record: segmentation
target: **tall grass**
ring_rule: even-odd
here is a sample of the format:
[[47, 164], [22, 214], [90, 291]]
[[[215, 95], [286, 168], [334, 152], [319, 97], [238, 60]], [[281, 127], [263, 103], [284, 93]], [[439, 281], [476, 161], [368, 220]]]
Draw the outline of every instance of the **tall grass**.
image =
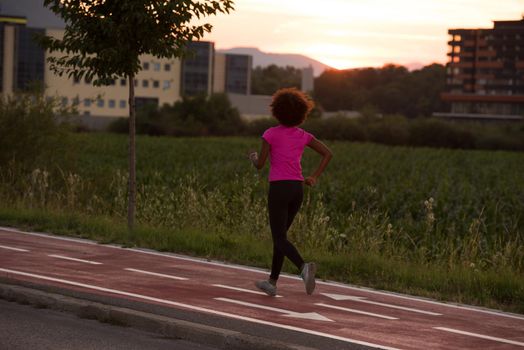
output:
[[[383, 288], [389, 288], [459, 301], [466, 301], [524, 312], [524, 180], [524, 155], [519, 153], [410, 148], [331, 142], [334, 160], [316, 188], [306, 188], [303, 206], [288, 234], [305, 253], [306, 257], [321, 260], [321, 274], [326, 277]], [[94, 237], [166, 250], [182, 251], [263, 266], [269, 264], [270, 238], [266, 209], [267, 169], [257, 174], [245, 158], [245, 150], [258, 146], [258, 139], [234, 138], [181, 139], [138, 137], [138, 200], [137, 221], [144, 227], [129, 238], [123, 230], [111, 234], [112, 224], [107, 224], [105, 234], [95, 233]], [[66, 169], [57, 164], [23, 173], [5, 168], [0, 170], [0, 220], [8, 222], [31, 221], [19, 219], [8, 208], [16, 208], [22, 213], [49, 213], [50, 217], [60, 218], [66, 213], [86, 218], [106, 218], [111, 222], [124, 223], [126, 212], [126, 137], [98, 134], [74, 134], [75, 144], [81, 152], [77, 164]], [[305, 173], [312, 172], [319, 160], [313, 152], [306, 151], [303, 164]], [[74, 223], [55, 225], [49, 219], [44, 226], [57, 229], [74, 227]]]

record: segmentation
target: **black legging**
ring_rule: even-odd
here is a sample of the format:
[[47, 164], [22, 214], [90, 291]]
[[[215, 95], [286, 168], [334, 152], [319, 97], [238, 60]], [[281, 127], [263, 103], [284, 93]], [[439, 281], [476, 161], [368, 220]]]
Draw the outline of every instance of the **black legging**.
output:
[[287, 232], [301, 206], [303, 198], [303, 181], [284, 180], [286, 181], [276, 181], [270, 182], [268, 200], [269, 218], [273, 241], [273, 257], [270, 278], [276, 281], [280, 274], [284, 261], [284, 257], [288, 257], [297, 267], [300, 270], [305, 262], [293, 244], [287, 240]]

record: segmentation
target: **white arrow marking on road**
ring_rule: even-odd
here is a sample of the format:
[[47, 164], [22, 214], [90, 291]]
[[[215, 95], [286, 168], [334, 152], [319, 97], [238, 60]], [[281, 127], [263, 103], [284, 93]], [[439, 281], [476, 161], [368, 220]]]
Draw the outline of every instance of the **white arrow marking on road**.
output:
[[28, 250], [24, 249], [17, 248], [6, 246], [0, 245], [0, 248], [14, 251], [23, 252], [28, 252]]
[[163, 274], [152, 272], [141, 270], [130, 268], [125, 268], [125, 270], [134, 272], [139, 273], [155, 276], [160, 277], [168, 278], [178, 280], [188, 280], [188, 278], [181, 277], [170, 275]]
[[267, 310], [281, 313], [286, 314], [283, 316], [289, 317], [322, 321], [334, 322], [332, 320], [317, 313], [313, 312], [305, 313], [301, 313], [283, 309], [262, 305], [239, 301], [227, 298], [213, 298], [217, 300], [237, 304], [250, 307], [263, 309]]
[[60, 255], [47, 255], [50, 257], [66, 260], [85, 263], [95, 265], [102, 265], [102, 263], [93, 261], [86, 260], [74, 258], [64, 256]]
[[[237, 287], [230, 286], [219, 284], [213, 284], [213, 286], [221, 288], [239, 291], [248, 293], [262, 295], [267, 296], [267, 294], [265, 293]], [[279, 295], [274, 296], [280, 298], [283, 296]]]
[[442, 314], [411, 308], [395, 305], [365, 300], [367, 298], [363, 297], [334, 294], [322, 293], [321, 294], [338, 301], [343, 300], [347, 300], [381, 306], [408, 311], [424, 314], [435, 316], [441, 316]]
[[384, 315], [367, 312], [348, 308], [331, 305], [322, 303], [316, 303], [315, 305], [321, 306], [325, 307], [339, 310], [348, 312], [360, 314], [369, 316], [381, 318], [391, 320], [397, 320], [398, 318], [393, 317]]

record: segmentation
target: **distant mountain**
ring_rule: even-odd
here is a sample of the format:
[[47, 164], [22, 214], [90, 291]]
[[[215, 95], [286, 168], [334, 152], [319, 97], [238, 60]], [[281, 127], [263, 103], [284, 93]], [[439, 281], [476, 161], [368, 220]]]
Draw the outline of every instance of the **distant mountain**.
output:
[[251, 55], [253, 58], [253, 67], [260, 66], [264, 67], [273, 64], [280, 66], [292, 66], [296, 68], [304, 68], [311, 65], [314, 71], [314, 75], [317, 76], [330, 67], [321, 62], [304, 55], [296, 54], [287, 54], [267, 53], [262, 51], [257, 48], [245, 47], [238, 47], [225, 50], [216, 50], [221, 53], [244, 54]]

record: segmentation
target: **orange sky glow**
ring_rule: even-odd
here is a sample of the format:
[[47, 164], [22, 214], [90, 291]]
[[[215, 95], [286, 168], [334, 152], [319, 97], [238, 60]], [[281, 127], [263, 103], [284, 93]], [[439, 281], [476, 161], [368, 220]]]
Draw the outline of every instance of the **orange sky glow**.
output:
[[447, 30], [451, 28], [492, 28], [494, 20], [520, 20], [524, 14], [524, 0], [365, 0], [235, 0], [236, 10], [229, 15], [221, 15], [207, 19], [214, 27], [212, 33], [207, 35], [205, 39], [214, 41], [217, 49], [226, 49], [234, 47], [257, 47], [263, 51], [275, 53], [294, 53], [303, 54], [339, 69], [374, 66], [378, 67], [390, 62], [403, 65], [439, 63], [447, 62], [448, 38]]

